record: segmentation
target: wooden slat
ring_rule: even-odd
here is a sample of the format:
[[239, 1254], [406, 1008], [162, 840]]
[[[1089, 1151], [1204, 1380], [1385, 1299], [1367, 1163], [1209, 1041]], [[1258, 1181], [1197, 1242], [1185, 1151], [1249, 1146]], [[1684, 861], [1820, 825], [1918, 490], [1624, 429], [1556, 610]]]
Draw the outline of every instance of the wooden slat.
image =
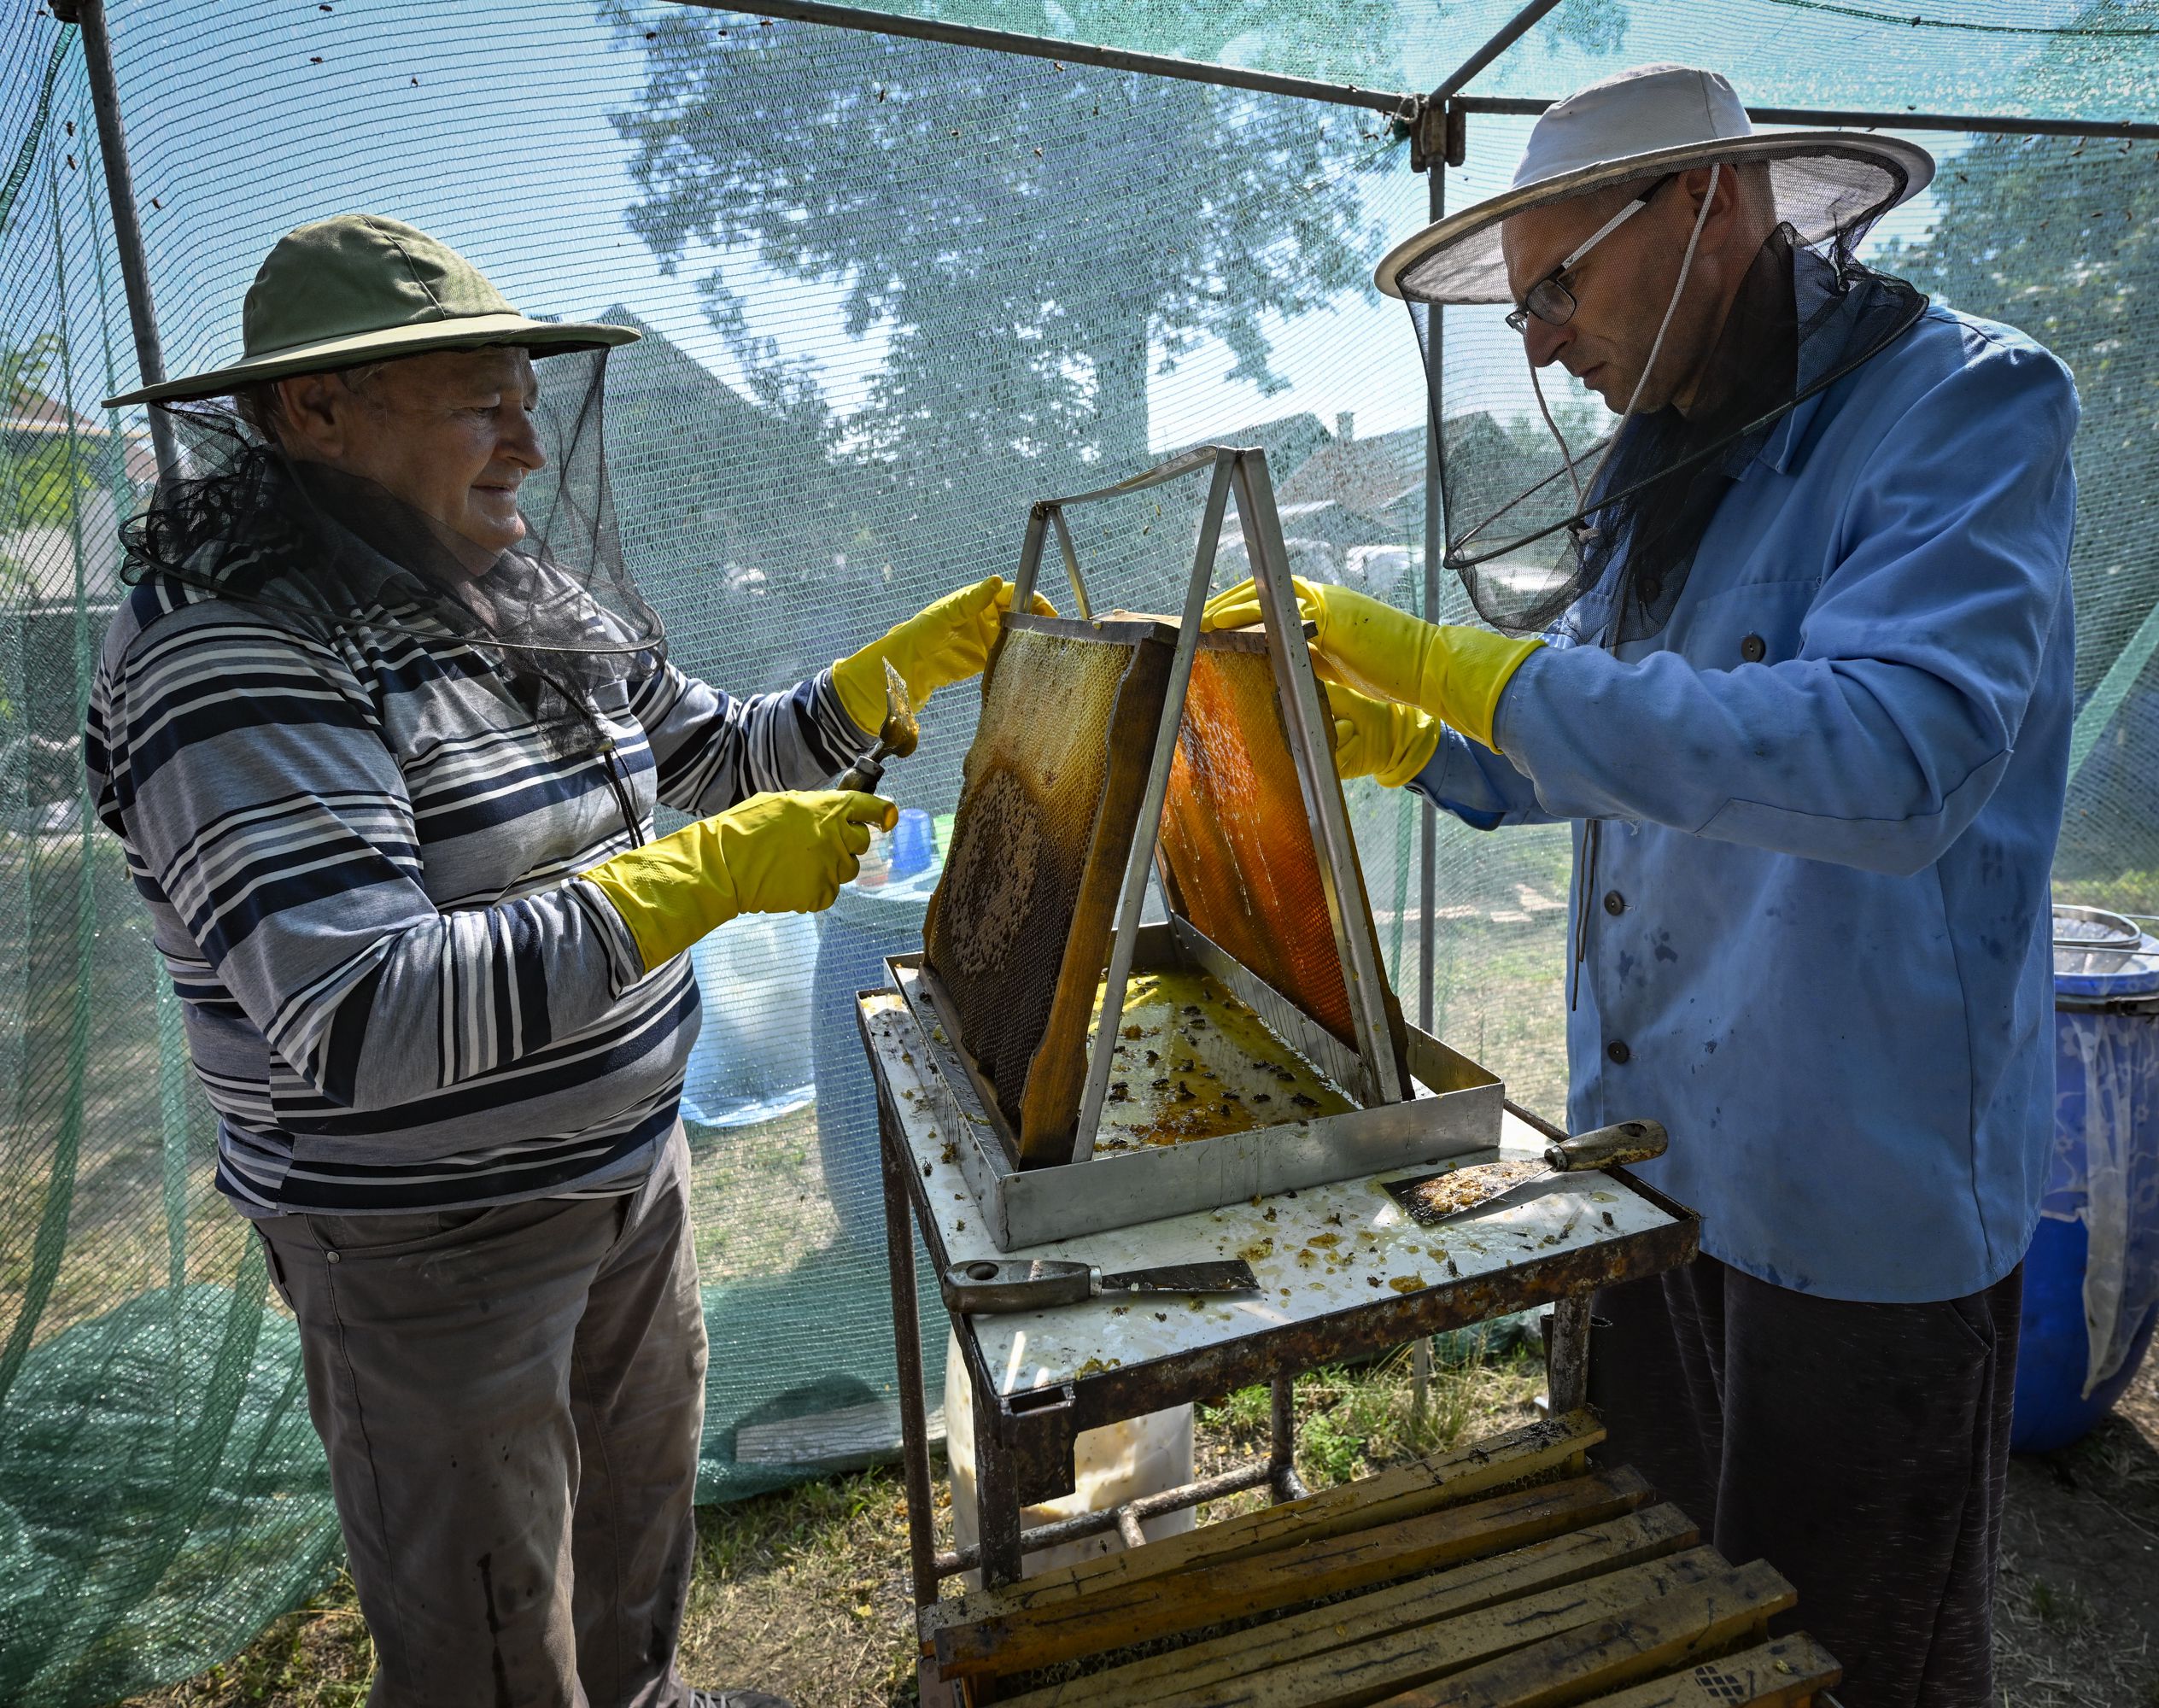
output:
[[1675, 1507], [1662, 1504], [1620, 1518], [1283, 1618], [1013, 1698], [1009, 1708], [1143, 1708], [1174, 1692], [1214, 1685], [1412, 1624], [1432, 1623], [1542, 1590], [1554, 1588], [1690, 1547], [1700, 1539], [1695, 1525]]
[[[846, 1471], [898, 1461], [903, 1455], [898, 1401], [889, 1400], [763, 1424], [743, 1425], [737, 1430], [733, 1458], [737, 1465], [812, 1468], [824, 1473]], [[942, 1450], [946, 1435], [941, 1407], [927, 1413], [927, 1442], [931, 1452]]]
[[1255, 1630], [1240, 1630], [1063, 1682], [1010, 1699], [1010, 1708], [1140, 1708], [1176, 1691], [1224, 1682], [1414, 1623], [1425, 1623], [1594, 1576], [1690, 1547], [1700, 1536], [1689, 1518], [1671, 1505], [1661, 1505], [1491, 1557], [1283, 1617]]
[[1695, 1664], [1764, 1631], [1767, 1619], [1795, 1604], [1791, 1587], [1765, 1562], [1757, 1561], [1636, 1606], [1608, 1619], [1560, 1634], [1452, 1676], [1384, 1698], [1384, 1708], [1566, 1708], [1618, 1688]]
[[1368, 1529], [1446, 1508], [1527, 1477], [1553, 1472], [1605, 1437], [1603, 1425], [1587, 1411], [1527, 1424], [1498, 1436], [1298, 1500], [1256, 1510], [1174, 1537], [1044, 1572], [1004, 1588], [972, 1592], [922, 1610], [919, 1625], [926, 1652], [938, 1632], [1015, 1613], [1042, 1611], [1115, 1584], [1134, 1582], [1191, 1568], [1228, 1564], [1278, 1548]]
[[925, 1661], [917, 1669], [918, 1699], [917, 1708], [972, 1708], [964, 1683], [958, 1681], [945, 1681], [937, 1675], [933, 1664]]
[[[1051, 641], [1017, 632], [1003, 636], [986, 676], [975, 738], [968, 755], [944, 872], [923, 923], [925, 956], [954, 1002], [939, 1003], [956, 1041], [996, 1090], [995, 1103], [1015, 1131], [1023, 1167], [1068, 1162], [1088, 1067], [1086, 1042], [1164, 705], [1173, 649], [1163, 636], [1127, 630], [1114, 643], [1091, 624]], [[1031, 882], [998, 885], [998, 874], [1010, 863], [1015, 810], [1033, 829]], [[1065, 759], [1074, 746], [1102, 755], [1102, 770]], [[1041, 695], [1065, 696], [1055, 720], [1042, 717]], [[985, 954], [983, 945], [1035, 945], [1023, 955]]]
[[1205, 1570], [1106, 1586], [1051, 1606], [1015, 1611], [935, 1633], [934, 1653], [946, 1677], [1008, 1674], [1149, 1640], [1198, 1625], [1236, 1619], [1501, 1552], [1624, 1515], [1647, 1503], [1650, 1491], [1640, 1474], [1624, 1467], [1507, 1494], [1370, 1530], [1292, 1546]]
[[1161, 1698], [1160, 1708], [1362, 1708], [1411, 1686], [1421, 1685], [1524, 1648], [1545, 1638], [1617, 1617], [1634, 1615], [1643, 1604], [1679, 1594], [1729, 1570], [1712, 1548], [1697, 1547], [1668, 1559], [1653, 1561], [1432, 1623], [1386, 1632], [1356, 1643], [1249, 1675], [1225, 1686], [1203, 1686]]
[[1589, 1708], [1794, 1708], [1818, 1693], [1834, 1688], [1843, 1678], [1840, 1664], [1805, 1633], [1798, 1633], [1698, 1665], [1683, 1673], [1595, 1698]]

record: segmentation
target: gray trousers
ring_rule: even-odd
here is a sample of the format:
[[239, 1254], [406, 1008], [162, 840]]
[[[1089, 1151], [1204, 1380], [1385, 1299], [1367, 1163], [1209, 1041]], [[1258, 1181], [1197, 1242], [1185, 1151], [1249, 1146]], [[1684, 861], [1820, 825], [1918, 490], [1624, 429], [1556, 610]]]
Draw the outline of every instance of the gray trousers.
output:
[[290, 1216], [259, 1223], [277, 1289], [298, 1317], [312, 1417], [325, 1445], [353, 1580], [377, 1652], [370, 1708], [676, 1708], [687, 1698], [673, 1659], [693, 1556], [693, 1494], [701, 1431], [706, 1342], [687, 1214], [686, 1144], [679, 1127], [652, 1179], [635, 1196], [585, 1201], [553, 1200], [438, 1214], [358, 1217]]

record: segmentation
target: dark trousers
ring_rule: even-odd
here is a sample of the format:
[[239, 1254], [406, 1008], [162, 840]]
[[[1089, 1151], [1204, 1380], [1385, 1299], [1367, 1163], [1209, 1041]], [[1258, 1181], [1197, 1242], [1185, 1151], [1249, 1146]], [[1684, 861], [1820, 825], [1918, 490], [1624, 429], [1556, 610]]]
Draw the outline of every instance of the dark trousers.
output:
[[1603, 1290], [1595, 1297], [1589, 1391], [1610, 1429], [1602, 1457], [1635, 1465], [1735, 1565], [1764, 1558], [1795, 1586], [1799, 1606], [1785, 1623], [1810, 1631], [1843, 1664], [1846, 1679], [1835, 1693], [1846, 1708], [1981, 1708], [1991, 1701], [1992, 1606], [2009, 1447], [2022, 1269], [1982, 1292], [1933, 1304], [1887, 1305], [1833, 1301], [1776, 1287], [1705, 1256], [1683, 1270]]

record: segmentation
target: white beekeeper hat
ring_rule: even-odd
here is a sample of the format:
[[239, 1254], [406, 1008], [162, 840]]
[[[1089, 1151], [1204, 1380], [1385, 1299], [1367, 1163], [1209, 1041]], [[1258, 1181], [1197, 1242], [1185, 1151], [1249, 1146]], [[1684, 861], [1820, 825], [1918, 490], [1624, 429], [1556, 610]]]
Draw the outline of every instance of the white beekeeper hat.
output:
[[1926, 187], [1935, 162], [1926, 150], [1900, 139], [1859, 132], [1823, 130], [1757, 134], [1731, 83], [1712, 70], [1662, 64], [1635, 67], [1579, 91], [1553, 105], [1537, 120], [1508, 190], [1425, 228], [1388, 253], [1376, 271], [1379, 290], [1407, 301], [1455, 304], [1512, 301], [1501, 249], [1500, 225], [1514, 214], [1605, 187], [1716, 163], [1769, 162], [1778, 216], [1811, 243], [1867, 224]]

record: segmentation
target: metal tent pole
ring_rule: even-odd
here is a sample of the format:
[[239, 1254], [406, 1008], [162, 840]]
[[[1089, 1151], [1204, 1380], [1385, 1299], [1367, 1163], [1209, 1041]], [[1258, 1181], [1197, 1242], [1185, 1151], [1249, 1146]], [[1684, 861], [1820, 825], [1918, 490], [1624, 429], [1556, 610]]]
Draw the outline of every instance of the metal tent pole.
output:
[[1560, 3], [1560, 0], [1529, 0], [1508, 21], [1433, 91], [1428, 99], [1436, 102], [1447, 100], [1513, 45], [1515, 42]]
[[[1429, 96], [1366, 88], [1062, 38], [970, 26], [827, 0], [670, 0], [670, 3], [711, 10], [809, 22], [1364, 108], [1388, 114], [1404, 129], [1413, 128], [1419, 111], [1426, 106], [1449, 107], [1455, 112], [1535, 116], [1552, 103], [1549, 99], [1462, 96], [1454, 93], [1494, 62], [1558, 4], [1560, 0], [1531, 0]], [[1849, 111], [1758, 106], [1747, 108], [1756, 121], [1774, 124], [2115, 137], [2159, 137], [2159, 122]]]
[[[1438, 572], [1444, 553], [1444, 517], [1440, 478], [1440, 428], [1443, 403], [1440, 385], [1443, 371], [1443, 308], [1435, 304], [1429, 307], [1427, 377], [1428, 391], [1422, 602], [1424, 620], [1436, 625], [1439, 620]], [[1434, 1030], [1438, 809], [1428, 798], [1423, 804], [1419, 859], [1419, 1025], [1428, 1034]], [[1427, 165], [1429, 216], [1435, 223], [1445, 216], [1445, 160], [1435, 157]]]
[[[1940, 131], [1979, 134], [2045, 135], [2106, 139], [2159, 139], [2159, 121], [2049, 119], [2013, 115], [1957, 114], [1749, 105], [1745, 110], [1757, 123], [1827, 128]], [[1537, 116], [1554, 102], [1548, 98], [1484, 97], [1462, 95], [1450, 97], [1452, 107], [1461, 113], [1518, 116]]]
[[[110, 49], [103, 0], [51, 0], [54, 16], [80, 29], [117, 251], [143, 383], [155, 384], [166, 377]], [[154, 407], [147, 413], [160, 481], [175, 478], [178, 471], [178, 453], [169, 419]]]
[[1164, 55], [968, 25], [822, 0], [672, 0], [670, 3], [849, 28], [989, 50], [1371, 109], [1393, 115], [1405, 112], [1411, 97], [1397, 92], [1269, 73]]
[[[1439, 617], [1437, 574], [1443, 551], [1444, 518], [1440, 479], [1439, 440], [1443, 401], [1439, 383], [1443, 369], [1443, 307], [1429, 307], [1425, 475], [1422, 602], [1423, 619], [1436, 625]], [[1435, 1036], [1437, 806], [1428, 798], [1422, 800], [1419, 857], [1419, 1027]], [[1429, 1417], [1431, 1372], [1431, 1335], [1419, 1334], [1412, 1347], [1412, 1414], [1420, 1430]], [[1428, 216], [1434, 224], [1444, 217], [1446, 161], [1443, 146], [1440, 155], [1427, 160]]]

